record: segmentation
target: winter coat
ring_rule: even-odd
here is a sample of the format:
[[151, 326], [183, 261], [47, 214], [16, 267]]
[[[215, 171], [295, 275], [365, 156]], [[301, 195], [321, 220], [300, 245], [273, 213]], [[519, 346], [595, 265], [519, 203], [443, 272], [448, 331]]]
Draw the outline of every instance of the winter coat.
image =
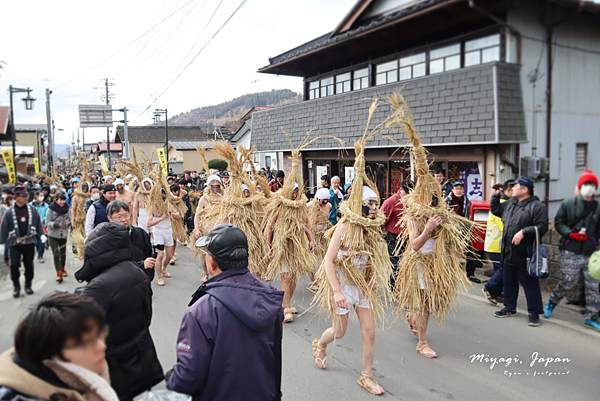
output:
[[332, 208], [329, 214], [328, 218], [330, 222], [334, 225], [337, 224], [337, 214], [339, 207], [339, 206], [342, 201], [344, 194], [343, 188], [341, 187], [339, 188], [341, 195], [342, 193], [342, 198], [341, 198], [336, 194], [335, 193], [333, 188], [329, 188], [330, 195], [329, 202], [332, 206]]
[[153, 253], [153, 248], [148, 234], [141, 228], [136, 226], [130, 225], [129, 228], [129, 235], [131, 243], [131, 259], [133, 263], [145, 272], [148, 277], [149, 282], [151, 283], [154, 277], [154, 268], [150, 269], [145, 269], [144, 264], [145, 259], [151, 257]]
[[[158, 381], [146, 382], [150, 379], [144, 370], [158, 366], [160, 376], [157, 381], [162, 380], [162, 368], [156, 357], [156, 351], [150, 335], [147, 331], [151, 321], [152, 312], [150, 283], [146, 274], [131, 261], [131, 244], [128, 227], [116, 222], [107, 222], [97, 226], [86, 239], [83, 267], [75, 273], [76, 280], [89, 282], [81, 294], [93, 298], [105, 312], [110, 332], [106, 340], [107, 349], [106, 353], [113, 385], [120, 398], [131, 398], [152, 387]], [[140, 338], [139, 349], [136, 345], [136, 338]], [[142, 357], [146, 357], [143, 364], [139, 362]], [[133, 389], [134, 384], [143, 386]]]
[[65, 401], [117, 401], [117, 396], [110, 387], [107, 369], [100, 375], [69, 363], [49, 361], [42, 363], [25, 362], [15, 354], [14, 348], [0, 355], [0, 401], [32, 401], [36, 400]]
[[[501, 218], [504, 225], [501, 243], [502, 264], [525, 268], [528, 255], [528, 247], [532, 246], [536, 238], [535, 227], [537, 227], [540, 240], [543, 235], [548, 231], [548, 214], [546, 209], [536, 196], [532, 196], [522, 201], [512, 198], [502, 204], [500, 201], [501, 195], [493, 195], [491, 199], [491, 212], [495, 215]], [[512, 243], [513, 237], [521, 230], [522, 229], [524, 237], [518, 246]]]
[[29, 220], [31, 223], [29, 224], [27, 233], [18, 233], [18, 227], [15, 228], [14, 223], [14, 205], [17, 203], [13, 203], [13, 206], [7, 210], [3, 217], [1, 226], [0, 227], [0, 244], [4, 244], [8, 247], [13, 247], [17, 245], [17, 236], [21, 237], [30, 236], [25, 240], [24, 244], [38, 244], [38, 235], [45, 235], [45, 231], [41, 219], [34, 206], [28, 205]]
[[197, 292], [204, 295], [188, 309], [184, 315], [177, 341], [177, 362], [167, 382], [167, 388], [173, 391], [191, 395], [193, 400], [273, 400], [277, 398], [276, 369], [274, 350], [275, 342], [281, 342], [281, 336], [275, 338], [275, 324], [281, 329], [283, 315], [282, 304], [283, 292], [274, 288], [254, 277], [248, 269], [232, 269], [224, 272], [208, 280]]
[[[46, 213], [46, 223], [48, 232], [48, 236], [57, 239], [64, 239], [68, 238], [69, 232], [67, 223], [71, 223], [71, 217], [70, 212], [63, 214], [59, 214], [55, 211], [49, 208]], [[62, 223], [61, 227], [58, 226]]]
[[42, 220], [42, 225], [46, 226], [45, 216], [49, 206], [46, 202], [42, 202], [38, 205], [37, 206], [35, 201], [31, 202], [29, 204], [36, 208], [37, 211], [39, 215]]
[[[470, 201], [466, 195], [463, 195], [463, 212], [462, 217], [464, 217], [468, 219], [470, 219]], [[451, 209], [456, 213], [456, 209], [453, 204], [452, 192], [450, 192], [446, 198], [446, 201], [448, 205], [450, 205]]]
[[[566, 199], [562, 202], [555, 217], [555, 228], [562, 237], [560, 248], [577, 254], [589, 256], [595, 251], [599, 244], [600, 232], [600, 202], [593, 200], [595, 203], [595, 210], [590, 213], [582, 222], [581, 219], [584, 213], [585, 203], [583, 199], [580, 194], [578, 197]], [[569, 238], [569, 234], [579, 232], [582, 228], [586, 228], [587, 240], [583, 242], [576, 241]]]

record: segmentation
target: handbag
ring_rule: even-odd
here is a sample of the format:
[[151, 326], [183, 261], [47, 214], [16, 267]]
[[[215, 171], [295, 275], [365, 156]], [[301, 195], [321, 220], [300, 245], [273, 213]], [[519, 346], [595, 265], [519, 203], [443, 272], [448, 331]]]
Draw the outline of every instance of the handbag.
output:
[[129, 341], [123, 344], [107, 349], [106, 355], [106, 359], [108, 363], [111, 381], [111, 385], [115, 390], [120, 400], [129, 400], [147, 390], [149, 390], [164, 379], [163, 369], [158, 359], [154, 344], [148, 328], [145, 328], [133, 338]]
[[532, 277], [541, 278], [547, 278], [549, 275], [548, 269], [547, 252], [546, 245], [540, 244], [539, 237], [538, 227], [534, 225], [536, 236], [533, 246], [528, 246], [527, 251], [529, 257], [527, 259], [527, 274]]

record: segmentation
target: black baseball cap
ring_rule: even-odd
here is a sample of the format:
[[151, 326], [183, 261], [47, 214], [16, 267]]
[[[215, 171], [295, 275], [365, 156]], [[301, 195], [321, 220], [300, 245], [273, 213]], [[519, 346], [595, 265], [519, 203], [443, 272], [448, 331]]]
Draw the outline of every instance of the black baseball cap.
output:
[[[248, 257], [248, 242], [246, 236], [242, 230], [233, 224], [222, 223], [213, 228], [208, 235], [200, 238], [196, 242], [196, 247], [206, 247], [209, 254], [218, 259], [230, 259], [239, 260]], [[245, 252], [239, 252], [241, 248]]]

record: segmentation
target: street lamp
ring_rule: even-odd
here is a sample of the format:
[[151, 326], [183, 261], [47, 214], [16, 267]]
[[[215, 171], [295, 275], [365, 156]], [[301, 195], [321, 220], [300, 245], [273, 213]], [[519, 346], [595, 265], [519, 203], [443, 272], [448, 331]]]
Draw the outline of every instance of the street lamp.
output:
[[165, 116], [165, 132], [166, 134], [165, 153], [167, 168], [167, 172], [169, 169], [169, 157], [168, 153], [169, 149], [168, 124], [168, 116], [167, 109], [156, 109], [154, 115], [154, 120], [157, 124], [160, 120], [161, 115], [164, 114]]
[[26, 110], [33, 110], [33, 105], [36, 99], [30, 96], [31, 89], [29, 87], [26, 89], [16, 88], [11, 85], [9, 86], [10, 100], [10, 115], [11, 127], [12, 141], [13, 163], [16, 171], [16, 148], [15, 139], [16, 135], [15, 130], [15, 126], [13, 108], [13, 93], [27, 93], [26, 97], [22, 99], [24, 102]]

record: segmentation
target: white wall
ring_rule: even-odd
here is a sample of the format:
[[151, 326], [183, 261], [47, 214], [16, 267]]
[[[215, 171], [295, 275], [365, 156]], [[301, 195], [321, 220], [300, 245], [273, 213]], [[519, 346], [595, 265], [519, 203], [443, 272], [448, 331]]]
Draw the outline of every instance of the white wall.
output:
[[[552, 121], [551, 152], [550, 217], [554, 217], [556, 211], [562, 199], [572, 196], [574, 186], [583, 171], [575, 169], [575, 147], [577, 142], [588, 142], [588, 168], [600, 174], [600, 160], [597, 156], [600, 149], [600, 18], [581, 14], [573, 17], [555, 28], [553, 40]], [[521, 146], [521, 156], [532, 155], [532, 144], [537, 143], [537, 156], [546, 156], [546, 99], [545, 95], [548, 75], [547, 60], [546, 29], [541, 23], [542, 10], [540, 4], [532, 2], [519, 2], [520, 7], [508, 10], [508, 22], [522, 33], [523, 37], [521, 79], [525, 112], [525, 119], [529, 142]], [[533, 103], [534, 90], [528, 75], [534, 71], [539, 61], [539, 73], [544, 75], [537, 81], [535, 91], [535, 109]], [[516, 41], [509, 41], [509, 61], [516, 61]], [[539, 181], [536, 185], [536, 193], [543, 201], [545, 196], [545, 183]], [[532, 138], [533, 130], [533, 112], [536, 108], [536, 137]]]

